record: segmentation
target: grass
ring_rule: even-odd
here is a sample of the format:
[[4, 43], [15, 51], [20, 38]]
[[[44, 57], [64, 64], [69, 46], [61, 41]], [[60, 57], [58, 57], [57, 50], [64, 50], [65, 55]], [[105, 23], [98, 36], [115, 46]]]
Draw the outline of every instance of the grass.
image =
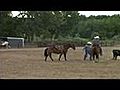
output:
[[33, 48], [15, 49], [0, 49], [0, 78], [1, 78], [8, 79], [6, 78], [13, 79], [72, 79], [70, 78], [75, 79], [120, 79], [120, 58], [119, 56], [118, 60], [112, 60], [112, 50], [118, 48], [116, 49], [120, 49], [119, 47], [103, 47], [103, 55], [104, 56], [100, 57], [100, 61], [97, 63], [95, 63], [91, 61], [89, 61], [89, 59], [85, 61], [83, 60], [83, 56], [84, 52], [82, 51], [82, 47], [77, 47], [77, 48], [75, 51], [71, 49], [68, 50], [67, 57], [68, 61], [64, 61], [64, 57], [62, 55], [61, 61], [58, 61], [58, 56], [57, 54], [53, 54], [52, 56], [54, 59], [54, 61], [52, 62], [49, 57], [46, 63], [44, 60], [44, 58], [43, 53], [45, 48]]

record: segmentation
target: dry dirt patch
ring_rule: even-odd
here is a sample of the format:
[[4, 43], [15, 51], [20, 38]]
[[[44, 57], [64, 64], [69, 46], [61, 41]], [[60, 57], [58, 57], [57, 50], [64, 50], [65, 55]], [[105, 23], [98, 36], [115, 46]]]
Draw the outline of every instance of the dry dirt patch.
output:
[[112, 50], [118, 48], [116, 49], [120, 49], [119, 47], [103, 47], [103, 50], [104, 52], [102, 57], [100, 57], [100, 62], [98, 63], [94, 63], [88, 60], [84, 61], [83, 58], [83, 54], [82, 47], [78, 47], [75, 51], [71, 49], [70, 48], [67, 54], [68, 61], [64, 61], [63, 55], [60, 62], [59, 60], [58, 62], [58, 56], [57, 54], [53, 54], [54, 61], [52, 62], [49, 57], [47, 62], [44, 61], [44, 58], [43, 53], [45, 48], [33, 48], [15, 49], [0, 49], [0, 78], [3, 79], [72, 79], [95, 79], [110, 79], [117, 79], [119, 78], [120, 80], [120, 58], [119, 56], [118, 60], [112, 60]]

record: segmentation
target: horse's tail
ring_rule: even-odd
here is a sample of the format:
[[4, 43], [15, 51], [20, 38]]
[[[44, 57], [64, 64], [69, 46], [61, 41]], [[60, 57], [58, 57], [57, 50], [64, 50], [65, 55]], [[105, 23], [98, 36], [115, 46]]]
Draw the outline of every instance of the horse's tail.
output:
[[48, 48], [46, 48], [44, 52], [44, 56], [48, 56], [47, 52]]

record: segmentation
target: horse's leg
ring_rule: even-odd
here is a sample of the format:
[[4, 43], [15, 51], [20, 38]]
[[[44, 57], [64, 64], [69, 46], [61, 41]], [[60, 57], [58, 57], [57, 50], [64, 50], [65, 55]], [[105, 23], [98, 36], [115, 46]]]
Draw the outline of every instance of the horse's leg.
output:
[[46, 62], [48, 55], [48, 51], [47, 53], [48, 49], [47, 47], [44, 52], [45, 60]]
[[96, 54], [96, 58], [99, 62], [99, 54]]
[[64, 53], [65, 62], [66, 61], [67, 61], [66, 57], [66, 53]]
[[94, 63], [95, 61], [95, 54], [92, 55], [93, 61]]
[[51, 59], [53, 61], [51, 53], [50, 52], [49, 56]]
[[95, 54], [93, 54], [93, 62], [95, 62]]
[[102, 57], [102, 48], [100, 47], [99, 46], [100, 50], [100, 54]]
[[97, 53], [96, 55], [96, 59], [99, 59], [99, 55]]
[[115, 55], [115, 60], [117, 60], [117, 55]]
[[48, 56], [45, 56], [45, 61], [46, 61]]
[[61, 53], [59, 56], [59, 62], [62, 55]]
[[113, 54], [113, 59], [112, 57], [113, 61], [115, 58], [115, 54]]

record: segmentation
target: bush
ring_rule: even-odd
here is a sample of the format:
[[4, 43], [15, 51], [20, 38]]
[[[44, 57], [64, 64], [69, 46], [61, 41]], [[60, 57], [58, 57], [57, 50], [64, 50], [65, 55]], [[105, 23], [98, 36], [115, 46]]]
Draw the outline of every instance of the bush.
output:
[[74, 38], [68, 37], [70, 38], [62, 38], [64, 37], [58, 39], [54, 39], [54, 41], [50, 40], [51, 39], [45, 40], [44, 40], [37, 42], [38, 47], [48, 46], [49, 45], [53, 43], [56, 44], [60, 45], [60, 44], [73, 43], [77, 46], [81, 46], [85, 45], [88, 41], [88, 39], [80, 38]]
[[111, 39], [114, 40], [120, 40], [120, 35], [116, 35]]
[[105, 40], [103, 41], [102, 42], [102, 46], [113, 46], [114, 45], [114, 41], [112, 40]]

